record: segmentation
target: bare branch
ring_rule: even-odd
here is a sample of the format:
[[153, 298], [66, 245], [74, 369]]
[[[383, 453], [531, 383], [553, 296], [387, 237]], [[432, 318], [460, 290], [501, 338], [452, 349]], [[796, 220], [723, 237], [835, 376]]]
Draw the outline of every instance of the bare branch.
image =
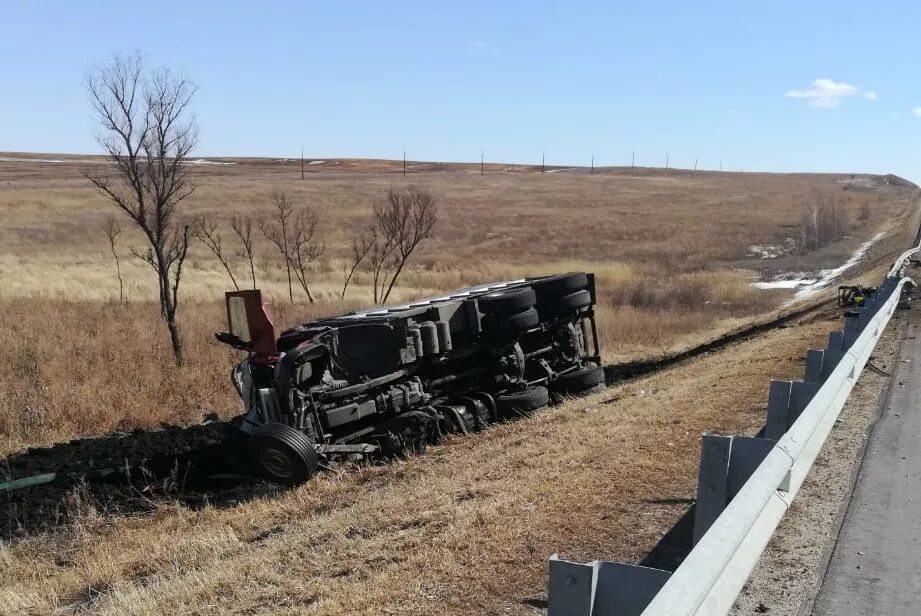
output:
[[260, 227], [262, 232], [268, 240], [276, 246], [284, 261], [288, 280], [289, 300], [293, 303], [292, 261], [290, 247], [291, 218], [294, 214], [294, 205], [283, 191], [275, 191], [272, 195], [273, 204], [276, 210], [275, 219], [269, 221], [261, 220]]
[[314, 300], [309, 288], [308, 271], [310, 265], [324, 253], [326, 247], [316, 238], [319, 221], [319, 217], [315, 211], [306, 206], [295, 215], [291, 226], [292, 232], [289, 244], [290, 252], [290, 259], [296, 276], [311, 304]]
[[422, 242], [432, 237], [437, 219], [437, 204], [435, 198], [428, 192], [411, 185], [401, 192], [389, 190], [385, 201], [374, 206], [374, 218], [377, 241], [371, 252], [375, 301], [386, 302], [406, 264], [411, 256]]
[[239, 286], [231, 269], [228, 260], [223, 252], [221, 234], [216, 223], [209, 223], [205, 218], [200, 218], [193, 223], [191, 230], [192, 236], [206, 246], [216, 257], [230, 278], [234, 286], [235, 290], [239, 290]]
[[344, 299], [348, 287], [356, 271], [375, 246], [377, 240], [377, 236], [373, 227], [366, 229], [353, 237], [351, 247], [351, 260], [344, 273], [344, 278], [343, 287], [340, 295], [340, 299]]
[[118, 254], [116, 245], [117, 239], [122, 230], [120, 226], [113, 216], [109, 216], [105, 222], [104, 231], [109, 242], [111, 252], [115, 261], [117, 278], [119, 283], [119, 304], [124, 303], [124, 283], [120, 267], [120, 259]]
[[147, 73], [143, 56], [135, 54], [115, 57], [86, 75], [86, 88], [99, 122], [97, 141], [109, 159], [107, 170], [84, 170], [84, 176], [116, 207], [129, 217], [149, 242], [147, 252], [131, 250], [152, 267], [157, 276], [161, 311], [168, 329], [177, 363], [182, 364], [182, 345], [176, 316], [181, 268], [187, 255], [191, 224], [177, 222], [181, 204], [195, 189], [187, 159], [198, 143], [196, 122], [189, 108], [196, 89], [191, 82], [163, 68]]
[[257, 287], [254, 263], [254, 241], [252, 235], [252, 229], [253, 225], [251, 217], [242, 217], [234, 216], [231, 221], [231, 226], [242, 246], [241, 250], [237, 252], [238, 256], [244, 257], [248, 259], [253, 285], [253, 290]]

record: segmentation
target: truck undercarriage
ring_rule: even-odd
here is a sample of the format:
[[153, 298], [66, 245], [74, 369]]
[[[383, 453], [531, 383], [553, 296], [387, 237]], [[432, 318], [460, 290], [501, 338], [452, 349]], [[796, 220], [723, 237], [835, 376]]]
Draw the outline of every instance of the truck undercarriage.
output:
[[468, 433], [480, 430], [492, 423], [526, 415], [548, 404], [552, 398], [584, 393], [604, 386], [594, 311], [595, 287], [593, 274], [569, 273], [475, 286], [436, 298], [388, 308], [377, 308], [306, 323], [283, 332], [277, 339], [258, 291], [227, 292], [229, 332], [217, 334], [218, 340], [249, 353], [249, 357], [235, 367], [232, 377], [246, 410], [237, 436], [250, 465], [265, 478], [282, 484], [306, 482], [324, 461], [339, 456], [393, 455], [423, 451], [428, 443], [437, 443], [448, 432]]

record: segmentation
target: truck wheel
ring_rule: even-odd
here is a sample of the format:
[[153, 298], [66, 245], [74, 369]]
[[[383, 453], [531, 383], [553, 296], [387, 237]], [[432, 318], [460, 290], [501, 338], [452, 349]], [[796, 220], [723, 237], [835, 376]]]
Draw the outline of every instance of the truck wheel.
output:
[[518, 392], [509, 392], [496, 396], [496, 402], [500, 417], [508, 419], [512, 418], [528, 416], [535, 410], [547, 405], [550, 400], [548, 391], [546, 387], [539, 386], [535, 386]]
[[484, 333], [497, 336], [503, 340], [513, 339], [522, 333], [538, 326], [540, 322], [540, 317], [537, 311], [533, 308], [530, 308], [514, 314], [504, 315], [487, 315], [483, 320], [483, 329]]
[[604, 385], [605, 381], [604, 369], [601, 366], [590, 364], [568, 373], [562, 374], [553, 382], [551, 386], [555, 394], [562, 395], [568, 395], [584, 393]]
[[532, 307], [536, 304], [537, 300], [534, 290], [529, 287], [496, 292], [487, 294], [478, 298], [478, 305], [481, 312], [487, 315], [508, 315], [522, 312]]
[[570, 273], [568, 274], [560, 274], [543, 280], [531, 282], [534, 289], [539, 300], [552, 297], [571, 294], [572, 293], [584, 289], [588, 286], [588, 276], [584, 273]]
[[307, 481], [316, 471], [319, 465], [318, 455], [311, 439], [302, 432], [288, 425], [279, 423], [268, 423], [257, 428], [250, 436], [248, 446], [249, 458], [259, 475], [270, 481], [284, 485], [294, 485]]
[[548, 298], [540, 303], [540, 309], [544, 314], [559, 315], [570, 313], [582, 308], [592, 306], [591, 296], [588, 290], [583, 289], [572, 293], [556, 297]]

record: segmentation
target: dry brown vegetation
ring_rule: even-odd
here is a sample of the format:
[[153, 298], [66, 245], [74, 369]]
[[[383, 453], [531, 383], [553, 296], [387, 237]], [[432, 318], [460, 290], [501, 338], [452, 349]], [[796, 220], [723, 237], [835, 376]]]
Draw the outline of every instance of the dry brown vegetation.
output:
[[[768, 378], [797, 375], [805, 348], [820, 345], [835, 322], [834, 310], [672, 369], [471, 437], [454, 438], [419, 458], [342, 473], [325, 473], [299, 488], [232, 506], [191, 510], [175, 503], [157, 502], [155, 515], [139, 518], [103, 512], [83, 501], [78, 521], [60, 532], [22, 539], [0, 549], [0, 614], [93, 612], [107, 614], [214, 613], [532, 613], [525, 601], [545, 589], [546, 557], [555, 551], [576, 559], [606, 558], [636, 563], [681, 514], [694, 489], [700, 431], [750, 432], [763, 421]], [[481, 178], [475, 166], [410, 165], [411, 181], [436, 195], [440, 209], [435, 238], [416, 254], [392, 294], [395, 301], [482, 281], [572, 269], [598, 272], [600, 330], [607, 361], [655, 355], [694, 343], [776, 309], [788, 296], [754, 290], [748, 282], [760, 270], [836, 266], [859, 244], [880, 231], [888, 232], [869, 257], [883, 263], [907, 246], [918, 224], [914, 190], [886, 185], [849, 191], [832, 175], [698, 174], [649, 170], [535, 173], [531, 167], [492, 167]], [[205, 409], [231, 415], [238, 408], [226, 375], [236, 355], [210, 337], [222, 324], [221, 295], [231, 282], [210, 249], [197, 244], [189, 257], [179, 318], [185, 337], [186, 366], [175, 367], [146, 265], [127, 255], [142, 242], [125, 227], [116, 242], [128, 301], [122, 304], [108, 236], [103, 232], [110, 210], [79, 175], [94, 160], [60, 163], [0, 162], [0, 332], [0, 455], [31, 445], [137, 426], [198, 421]], [[358, 269], [344, 301], [339, 297], [352, 252], [351, 239], [389, 189], [406, 185], [395, 164], [384, 161], [330, 161], [313, 166], [303, 182], [294, 162], [237, 159], [234, 165], [196, 167], [200, 189], [188, 200], [189, 216], [204, 216], [223, 230], [224, 253], [241, 282], [250, 279], [250, 260], [237, 254], [230, 220], [248, 215], [253, 222], [255, 276], [269, 295], [276, 322], [283, 325], [368, 304], [373, 296], [371, 274]], [[271, 214], [273, 190], [315, 210], [326, 250], [311, 270], [312, 305], [303, 294], [290, 303], [284, 265], [258, 230], [258, 222]], [[746, 257], [749, 245], [785, 245], [814, 189], [836, 200], [852, 237], [807, 255], [767, 261]]]
[[339, 474], [326, 473], [300, 488], [233, 507], [194, 511], [164, 502], [153, 518], [107, 518], [89, 513], [69, 532], [25, 540], [0, 551], [0, 613], [48, 613], [58, 607], [107, 614], [201, 613], [358, 614], [532, 614], [525, 600], [541, 596], [546, 584], [546, 557], [554, 551], [575, 559], [607, 558], [636, 563], [682, 513], [694, 491], [699, 433], [752, 431], [763, 421], [768, 378], [800, 374], [803, 349], [821, 344], [835, 319], [835, 310], [786, 328], [648, 378], [638, 380], [472, 437], [456, 438], [416, 459]]
[[[421, 245], [394, 288], [392, 300], [399, 301], [483, 281], [582, 268], [598, 274], [600, 332], [608, 361], [655, 355], [687, 345], [774, 309], [785, 295], [752, 289], [748, 283], [769, 262], [745, 257], [749, 244], [782, 244], [799, 223], [802, 209], [816, 190], [833, 195], [853, 237], [791, 264], [803, 267], [840, 263], [854, 246], [881, 229], [900, 230], [914, 215], [913, 190], [885, 185], [861, 191], [843, 189], [836, 176], [664, 172], [655, 170], [609, 170], [590, 175], [578, 172], [534, 173], [526, 168], [491, 169], [485, 177], [464, 167], [411, 167], [409, 181], [431, 192], [439, 202], [439, 219], [434, 238]], [[125, 427], [194, 421], [206, 410], [235, 414], [238, 407], [225, 380], [234, 355], [213, 341], [211, 334], [222, 326], [221, 296], [232, 282], [210, 249], [194, 244], [184, 271], [179, 320], [187, 347], [187, 368], [167, 366], [165, 336], [158, 322], [155, 285], [147, 265], [129, 254], [144, 241], [127, 226], [117, 238], [128, 305], [118, 305], [119, 285], [108, 237], [103, 231], [113, 208], [87, 184], [80, 172], [99, 160], [62, 158], [63, 163], [0, 162], [0, 306], [9, 336], [0, 359], [0, 452]], [[204, 216], [222, 232], [224, 256], [240, 281], [250, 278], [250, 265], [230, 227], [233, 217], [249, 216], [254, 224], [255, 277], [270, 298], [271, 310], [280, 325], [360, 307], [373, 301], [373, 273], [359, 267], [343, 301], [340, 296], [355, 233], [372, 221], [372, 208], [386, 198], [389, 190], [408, 184], [387, 161], [332, 161], [310, 166], [303, 182], [293, 162], [233, 160], [237, 164], [196, 166], [197, 190], [186, 203], [188, 217]], [[273, 215], [273, 193], [279, 192], [317, 214], [317, 233], [326, 250], [309, 269], [313, 305], [302, 292], [290, 303], [284, 262], [257, 228]]]

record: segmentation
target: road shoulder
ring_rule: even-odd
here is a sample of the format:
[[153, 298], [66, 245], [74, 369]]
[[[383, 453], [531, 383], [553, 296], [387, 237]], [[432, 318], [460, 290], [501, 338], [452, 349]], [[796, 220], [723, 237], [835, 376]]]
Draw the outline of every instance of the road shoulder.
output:
[[[833, 551], [871, 430], [887, 394], [890, 378], [869, 369], [863, 372], [814, 466], [743, 590], [732, 611], [735, 616], [770, 613], [789, 615], [810, 613]], [[917, 322], [919, 309], [914, 307], [911, 311], [897, 311], [878, 344], [871, 359], [871, 364], [887, 374], [894, 370], [909, 314]]]
[[875, 423], [841, 530], [813, 613], [820, 616], [839, 615], [885, 614], [891, 616], [906, 616], [918, 614], [918, 605], [921, 600], [921, 457], [921, 344], [921, 319], [915, 313], [909, 320], [886, 400], [879, 418]]

